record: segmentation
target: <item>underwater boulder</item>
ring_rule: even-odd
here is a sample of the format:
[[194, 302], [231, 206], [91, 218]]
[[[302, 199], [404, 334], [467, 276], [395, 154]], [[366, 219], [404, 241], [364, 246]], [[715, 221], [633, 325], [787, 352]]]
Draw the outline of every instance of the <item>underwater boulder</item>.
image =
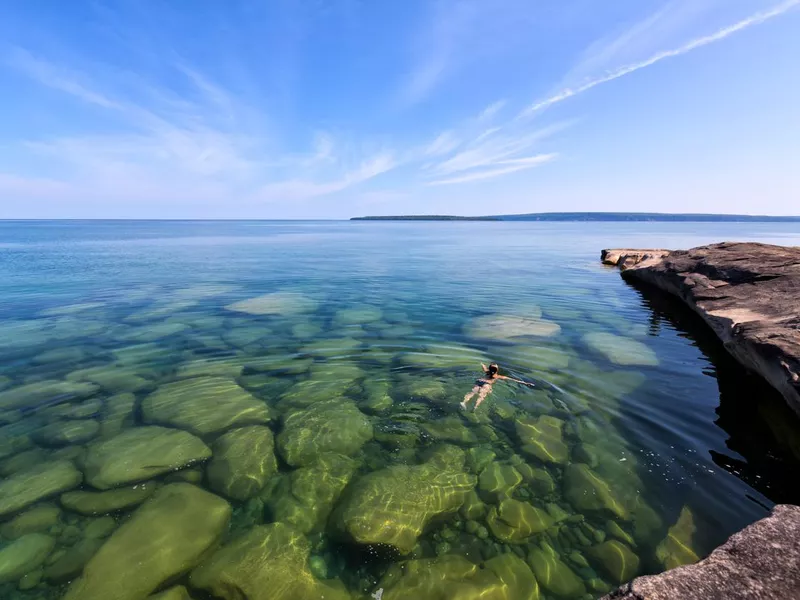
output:
[[87, 483], [101, 491], [145, 480], [164, 473], [177, 470], [190, 465], [210, 458], [212, 452], [200, 439], [185, 431], [154, 426], [130, 428], [110, 439], [93, 443], [88, 447], [83, 467]]
[[524, 543], [531, 536], [544, 531], [551, 526], [552, 520], [546, 512], [526, 502], [506, 498], [496, 507], [491, 507], [486, 521], [493, 535], [500, 541], [510, 543]]
[[61, 516], [61, 511], [57, 506], [46, 504], [48, 505], [37, 505], [18, 515], [10, 521], [4, 524], [0, 529], [0, 535], [7, 539], [11, 540], [16, 539], [30, 533], [45, 532], [58, 523]]
[[307, 566], [311, 547], [305, 536], [282, 522], [255, 527], [243, 535], [226, 544], [212, 555], [190, 574], [190, 586], [204, 591], [223, 600], [296, 600], [308, 598], [323, 598], [327, 600], [349, 600], [350, 596], [345, 590], [318, 580], [313, 575]]
[[528, 555], [528, 563], [531, 567], [539, 584], [549, 593], [561, 598], [576, 598], [582, 596], [586, 590], [583, 582], [561, 558], [551, 546], [544, 541], [537, 547], [533, 547]]
[[219, 377], [197, 377], [191, 379], [181, 380], [161, 386], [142, 401], [142, 412], [145, 422], [175, 427], [189, 431], [197, 435], [207, 435], [220, 432], [232, 427], [267, 423], [270, 419], [270, 411], [267, 405], [236, 384], [235, 380]]
[[17, 581], [27, 574], [39, 568], [43, 563], [55, 545], [55, 539], [48, 535], [40, 533], [31, 533], [22, 536], [0, 550], [0, 584]]
[[563, 431], [564, 421], [552, 416], [544, 415], [537, 418], [523, 418], [515, 420], [515, 428], [517, 436], [522, 444], [522, 451], [546, 463], [555, 464], [567, 464], [569, 457], [569, 449], [563, 439]]
[[53, 421], [37, 429], [32, 433], [32, 437], [37, 444], [47, 447], [54, 447], [83, 444], [95, 438], [100, 433], [100, 425], [97, 420], [89, 419], [77, 419], [75, 420], [61, 420]]
[[359, 411], [353, 400], [342, 399], [317, 402], [306, 409], [291, 413], [284, 418], [283, 429], [278, 436], [277, 444], [281, 454], [288, 464], [295, 466], [303, 466], [311, 464], [323, 453], [333, 453], [351, 455], [357, 452], [361, 446], [373, 437], [373, 428], [368, 418]]
[[248, 426], [230, 431], [218, 438], [212, 445], [213, 457], [205, 469], [210, 488], [214, 491], [234, 500], [244, 501], [258, 494], [268, 480], [277, 470], [277, 463], [274, 453], [274, 442], [271, 430], [263, 426]]
[[482, 496], [495, 503], [510, 497], [515, 489], [522, 483], [523, 479], [519, 471], [511, 465], [497, 462], [491, 462], [480, 474], [478, 481], [478, 487]]
[[62, 494], [59, 499], [60, 504], [67, 510], [86, 516], [95, 516], [104, 515], [138, 506], [153, 494], [159, 485], [154, 482], [143, 482], [131, 486], [102, 491], [76, 490]]
[[539, 318], [533, 318], [499, 314], [495, 314], [475, 318], [464, 327], [464, 331], [467, 336], [472, 338], [505, 341], [519, 341], [523, 338], [530, 337], [550, 337], [558, 335], [562, 329], [557, 323]]
[[564, 471], [563, 484], [564, 495], [577, 511], [598, 511], [607, 512], [623, 520], [630, 520], [630, 513], [613, 491], [607, 482], [585, 464], [575, 463], [567, 466]]
[[88, 382], [70, 381], [44, 380], [4, 390], [0, 394], [0, 411], [22, 408], [33, 408], [40, 404], [53, 402], [57, 400], [64, 402], [70, 402], [89, 398], [99, 391], [99, 387], [93, 383]]
[[386, 544], [394, 547], [402, 554], [408, 554], [414, 547], [419, 536], [433, 517], [458, 510], [475, 486], [476, 478], [463, 472], [464, 454], [458, 448], [445, 447], [432, 455], [426, 463], [412, 466], [398, 465], [372, 472], [357, 479], [350, 485], [331, 518], [331, 524], [342, 538], [361, 544]]
[[287, 523], [304, 534], [323, 528], [332, 509], [342, 492], [353, 476], [358, 465], [352, 458], [337, 454], [323, 454], [311, 465], [303, 467], [283, 476], [281, 481], [276, 484], [265, 499], [273, 521]]
[[287, 316], [316, 311], [318, 305], [316, 301], [300, 293], [290, 292], [275, 292], [225, 305], [225, 310], [258, 316], [264, 315]]
[[606, 573], [615, 583], [620, 584], [631, 580], [638, 572], [640, 562], [638, 556], [626, 545], [618, 540], [610, 540], [588, 549], [588, 555], [597, 568]]
[[227, 527], [232, 510], [226, 501], [191, 484], [177, 483], [164, 486], [134, 512], [130, 519], [117, 529], [87, 564], [81, 577], [71, 583], [63, 600], [139, 600], [146, 597], [166, 582], [195, 567], [206, 551], [219, 540]]
[[680, 566], [695, 563], [701, 559], [693, 548], [693, 539], [696, 528], [693, 515], [688, 506], [684, 506], [675, 524], [669, 528], [667, 535], [656, 548], [656, 557], [666, 570]]
[[0, 482], [0, 517], [5, 517], [15, 513], [38, 501], [75, 488], [81, 483], [82, 478], [81, 474], [70, 460], [59, 460], [52, 462], [44, 463], [14, 474]]
[[583, 340], [588, 347], [615, 364], [626, 366], [658, 366], [659, 362], [655, 352], [643, 343], [633, 339], [606, 332], [592, 332], [584, 335]]

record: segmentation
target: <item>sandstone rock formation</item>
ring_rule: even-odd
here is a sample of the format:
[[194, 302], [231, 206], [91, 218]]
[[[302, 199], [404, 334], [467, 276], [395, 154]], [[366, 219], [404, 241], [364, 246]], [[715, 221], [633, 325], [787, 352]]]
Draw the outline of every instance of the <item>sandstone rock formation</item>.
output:
[[745, 367], [761, 375], [782, 394], [790, 406], [800, 415], [800, 247], [785, 247], [754, 243], [737, 243], [725, 242], [683, 251], [645, 250], [603, 250], [602, 257], [604, 263], [621, 265], [623, 278], [653, 285], [678, 297], [702, 317], [722, 341], [726, 349]]

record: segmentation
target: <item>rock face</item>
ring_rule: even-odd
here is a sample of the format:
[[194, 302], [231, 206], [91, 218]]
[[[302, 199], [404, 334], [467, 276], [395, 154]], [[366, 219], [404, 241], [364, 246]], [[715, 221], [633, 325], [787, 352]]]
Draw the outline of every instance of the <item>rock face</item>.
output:
[[137, 510], [129, 520], [116, 531], [87, 564], [82, 576], [73, 582], [63, 600], [138, 600], [146, 597], [167, 581], [193, 568], [199, 561], [206, 550], [219, 540], [229, 522], [231, 509], [227, 502], [190, 484], [178, 483], [165, 486]]
[[108, 440], [93, 444], [89, 447], [84, 463], [84, 472], [88, 483], [97, 489], [106, 490], [127, 484], [145, 480], [166, 472], [180, 469], [193, 463], [205, 460], [211, 456], [211, 450], [198, 438], [187, 432], [159, 427], [139, 427], [127, 430]]
[[153, 482], [144, 482], [132, 486], [100, 492], [86, 491], [72, 491], [61, 495], [60, 500], [61, 505], [68, 510], [89, 516], [105, 515], [115, 511], [129, 508], [140, 504], [155, 492], [157, 484]]
[[784, 247], [753, 243], [730, 243], [726, 242], [682, 251], [667, 252], [615, 250], [603, 250], [603, 261], [612, 264], [621, 264], [623, 279], [651, 284], [678, 297], [702, 317], [722, 341], [726, 349], [745, 367], [761, 375], [782, 394], [790, 406], [800, 415], [800, 247]]
[[603, 600], [670, 600], [676, 598], [683, 600], [765, 600], [797, 598], [800, 583], [800, 506], [780, 505], [773, 510], [772, 515], [753, 524], [731, 537], [708, 557], [696, 564], [676, 568], [659, 575], [640, 577], [606, 596]]

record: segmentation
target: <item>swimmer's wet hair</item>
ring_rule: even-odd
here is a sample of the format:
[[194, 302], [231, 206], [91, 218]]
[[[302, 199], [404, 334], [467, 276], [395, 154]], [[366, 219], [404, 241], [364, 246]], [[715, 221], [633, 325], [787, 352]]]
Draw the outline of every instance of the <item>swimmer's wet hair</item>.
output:
[[499, 371], [499, 367], [497, 363], [491, 363], [488, 368], [489, 373], [494, 374], [495, 374]]

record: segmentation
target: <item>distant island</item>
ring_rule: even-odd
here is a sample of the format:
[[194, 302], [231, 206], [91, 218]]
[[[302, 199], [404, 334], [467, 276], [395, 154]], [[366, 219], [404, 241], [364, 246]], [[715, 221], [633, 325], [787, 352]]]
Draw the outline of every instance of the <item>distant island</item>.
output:
[[690, 214], [604, 212], [563, 212], [561, 213], [532, 213], [526, 214], [482, 216], [471, 217], [448, 215], [370, 216], [354, 217], [349, 220], [358, 221], [362, 220], [377, 221], [538, 221], [555, 222], [584, 221], [607, 222], [642, 222], [646, 221], [663, 222], [800, 222], [800, 216], [770, 216], [715, 214]]

